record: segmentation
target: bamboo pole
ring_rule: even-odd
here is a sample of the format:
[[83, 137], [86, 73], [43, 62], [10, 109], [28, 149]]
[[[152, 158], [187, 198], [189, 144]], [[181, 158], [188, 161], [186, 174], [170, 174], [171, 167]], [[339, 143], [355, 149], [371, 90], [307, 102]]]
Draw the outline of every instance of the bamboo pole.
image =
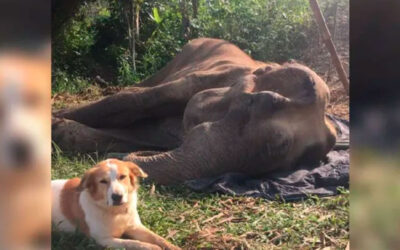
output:
[[[333, 29], [332, 40], [334, 44], [335, 41], [336, 31], [337, 19], [337, 15], [338, 3], [336, 2], [334, 6], [335, 6], [334, 9], [334, 20]], [[326, 82], [329, 82], [330, 81], [332, 66], [332, 62], [331, 64], [330, 62], [328, 71], [327, 75]]]
[[345, 72], [342, 64], [337, 53], [336, 49], [331, 37], [330, 33], [323, 16], [322, 14], [319, 6], [317, 0], [309, 0], [311, 8], [313, 12], [317, 22], [319, 28], [322, 35], [323, 40], [331, 56], [333, 63], [335, 66], [338, 73], [339, 77], [347, 94], [349, 94], [349, 81]]

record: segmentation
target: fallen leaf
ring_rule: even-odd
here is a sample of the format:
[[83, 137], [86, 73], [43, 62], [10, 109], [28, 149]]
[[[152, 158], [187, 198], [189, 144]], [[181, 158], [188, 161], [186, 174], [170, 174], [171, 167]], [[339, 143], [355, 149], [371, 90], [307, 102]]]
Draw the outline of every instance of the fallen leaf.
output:
[[232, 216], [227, 218], [226, 218], [220, 221], [215, 225], [217, 225], [224, 224], [222, 223], [228, 222], [234, 219], [234, 217]]
[[168, 239], [173, 237], [178, 231], [176, 230], [169, 230], [169, 232], [167, 236], [164, 238]]
[[155, 186], [153, 183], [150, 190], [150, 196], [154, 196], [155, 192]]
[[221, 217], [224, 216], [224, 213], [220, 213], [216, 215], [209, 218], [202, 222], [204, 224], [213, 220]]

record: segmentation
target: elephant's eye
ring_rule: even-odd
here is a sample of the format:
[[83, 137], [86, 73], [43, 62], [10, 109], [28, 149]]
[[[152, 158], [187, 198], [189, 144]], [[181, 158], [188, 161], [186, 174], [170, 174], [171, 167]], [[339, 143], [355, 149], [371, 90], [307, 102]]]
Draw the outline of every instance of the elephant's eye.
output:
[[104, 179], [99, 182], [103, 184], [108, 184], [107, 180]]
[[119, 178], [119, 180], [122, 180], [126, 178], [126, 175], [121, 175]]

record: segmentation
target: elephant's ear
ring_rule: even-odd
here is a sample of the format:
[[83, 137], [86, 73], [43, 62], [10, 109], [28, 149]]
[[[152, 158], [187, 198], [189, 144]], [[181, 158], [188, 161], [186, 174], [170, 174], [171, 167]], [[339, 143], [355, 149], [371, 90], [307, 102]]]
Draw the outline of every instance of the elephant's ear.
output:
[[308, 105], [316, 103], [318, 91], [315, 81], [310, 76], [306, 76], [303, 80], [299, 85], [300, 86], [297, 95], [294, 97], [292, 97], [292, 101], [297, 104], [300, 105]]
[[251, 93], [241, 93], [230, 105], [227, 117], [235, 119], [238, 122], [245, 122], [250, 118], [250, 114], [249, 109], [253, 102], [254, 101]]
[[268, 72], [272, 70], [274, 68], [270, 65], [266, 65], [268, 66], [263, 66], [259, 68], [254, 71], [253, 72], [254, 75], [258, 76], [263, 75], [263, 74]]

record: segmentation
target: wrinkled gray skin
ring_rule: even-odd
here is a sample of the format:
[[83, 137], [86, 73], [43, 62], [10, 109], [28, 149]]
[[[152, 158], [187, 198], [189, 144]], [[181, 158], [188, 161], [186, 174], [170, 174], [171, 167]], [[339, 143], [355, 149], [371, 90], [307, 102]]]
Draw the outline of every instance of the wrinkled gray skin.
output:
[[171, 184], [193, 179], [214, 176], [229, 172], [241, 172], [251, 175], [261, 175], [277, 169], [288, 169], [298, 163], [320, 162], [335, 144], [336, 133], [331, 123], [325, 116], [325, 109], [329, 99], [329, 91], [324, 81], [308, 68], [296, 63], [288, 63], [281, 65], [254, 61], [234, 45], [221, 40], [204, 38], [194, 40], [183, 48], [182, 52], [160, 72], [142, 83], [143, 88], [134, 88], [104, 99], [96, 103], [71, 110], [66, 110], [56, 113], [53, 122], [53, 139], [63, 148], [84, 151], [97, 150], [104, 151], [108, 149], [121, 152], [154, 149], [174, 149], [163, 153], [147, 156], [140, 156], [134, 152], [124, 158], [136, 163], [155, 181], [162, 184]]

